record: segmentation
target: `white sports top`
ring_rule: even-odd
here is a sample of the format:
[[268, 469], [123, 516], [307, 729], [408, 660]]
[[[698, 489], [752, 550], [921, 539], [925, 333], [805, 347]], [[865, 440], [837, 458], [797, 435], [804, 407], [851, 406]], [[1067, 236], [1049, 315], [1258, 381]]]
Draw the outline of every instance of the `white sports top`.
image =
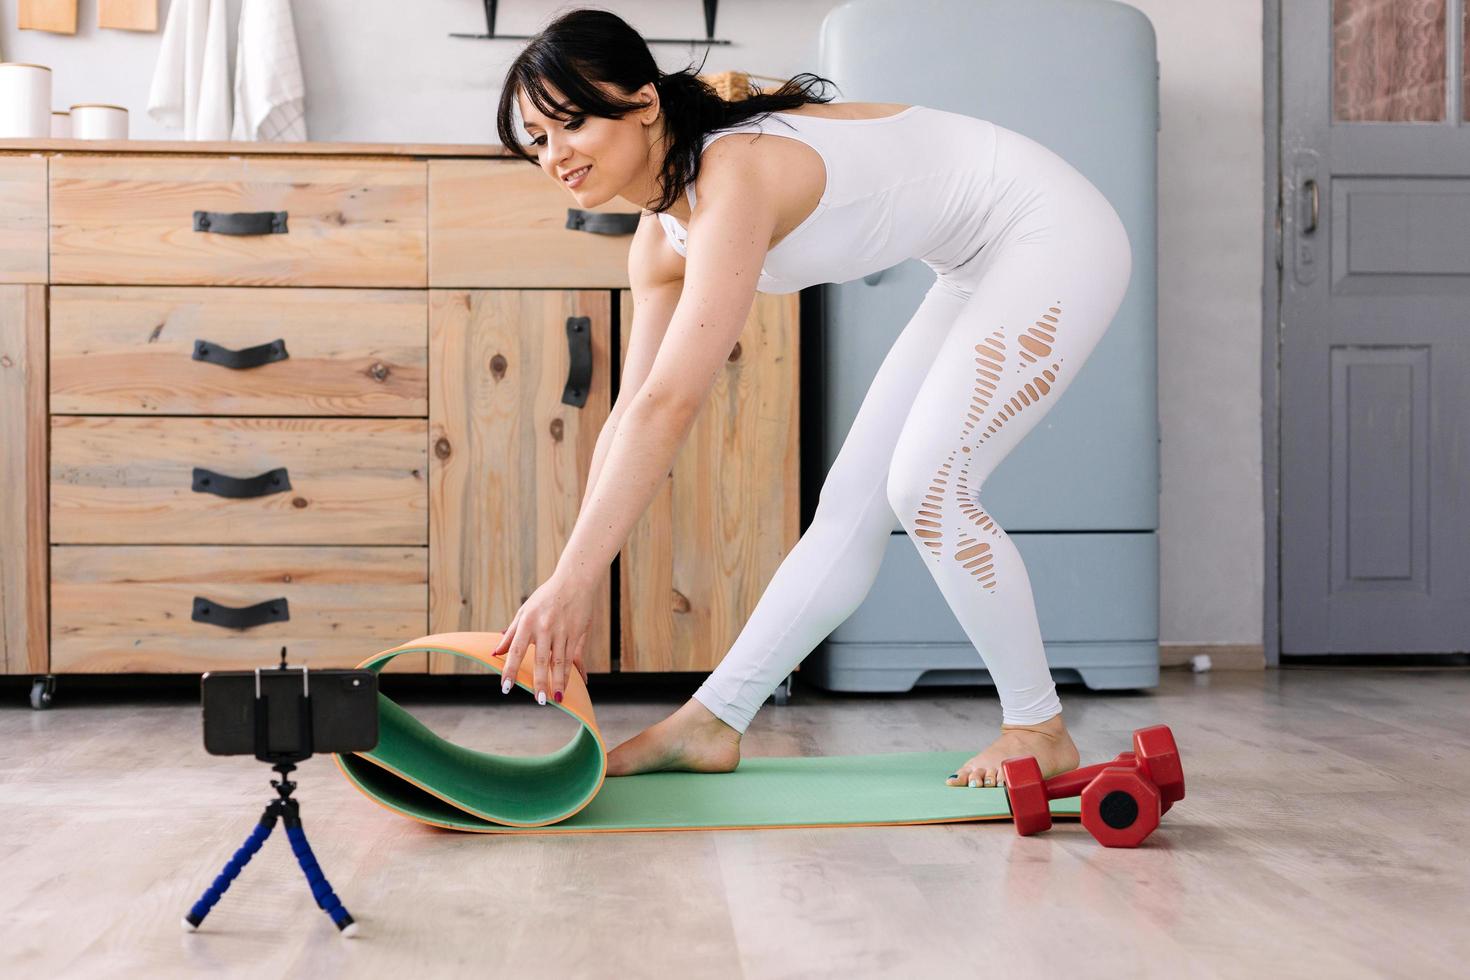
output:
[[[827, 179], [821, 199], [807, 218], [767, 252], [757, 289], [767, 293], [789, 293], [820, 283], [843, 283], [919, 257], [941, 277], [974, 256], [985, 243], [980, 230], [991, 197], [997, 128], [987, 120], [916, 105], [889, 116], [869, 119], [839, 119], [780, 112], [706, 135], [701, 150], [717, 138], [745, 131], [798, 139], [812, 147], [823, 158]], [[687, 229], [667, 212], [657, 215], [675, 251], [686, 256]], [[694, 183], [686, 188], [691, 213], [696, 204]]]

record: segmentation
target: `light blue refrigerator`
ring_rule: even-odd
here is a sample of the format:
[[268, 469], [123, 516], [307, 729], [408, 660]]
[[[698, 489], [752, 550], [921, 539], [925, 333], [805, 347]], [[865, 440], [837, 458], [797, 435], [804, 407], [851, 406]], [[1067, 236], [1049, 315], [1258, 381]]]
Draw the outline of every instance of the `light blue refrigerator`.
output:
[[[1123, 218], [1133, 247], [1133, 279], [1115, 320], [1062, 399], [986, 481], [986, 509], [1017, 543], [1032, 583], [1048, 660], [1057, 683], [1080, 681], [1093, 688], [1148, 688], [1158, 683], [1158, 486], [1156, 231], [1158, 68], [1153, 27], [1137, 8], [1109, 0], [854, 0], [831, 11], [821, 28], [818, 72], [838, 84], [842, 100], [919, 104], [984, 118], [1036, 140], [1060, 155], [1096, 185]], [[917, 685], [990, 683], [982, 661], [951, 612], [896, 517], [883, 565], [866, 601], [803, 663], [802, 680], [839, 691], [904, 691]], [[808, 458], [804, 472], [808, 512], [882, 358], [933, 282], [933, 272], [915, 259], [860, 281], [809, 289], [804, 339]]]

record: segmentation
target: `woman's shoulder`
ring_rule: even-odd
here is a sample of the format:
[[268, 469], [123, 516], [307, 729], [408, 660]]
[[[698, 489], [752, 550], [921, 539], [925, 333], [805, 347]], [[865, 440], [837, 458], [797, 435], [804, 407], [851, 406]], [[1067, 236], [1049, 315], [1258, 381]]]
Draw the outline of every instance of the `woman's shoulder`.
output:
[[787, 145], [772, 147], [770, 141], [760, 141], [760, 132], [740, 132], [708, 144], [701, 158], [698, 175], [690, 184], [690, 202], [695, 209], [712, 195], [727, 199], [772, 194], [801, 177], [793, 168], [796, 164], [789, 141], [775, 141]]

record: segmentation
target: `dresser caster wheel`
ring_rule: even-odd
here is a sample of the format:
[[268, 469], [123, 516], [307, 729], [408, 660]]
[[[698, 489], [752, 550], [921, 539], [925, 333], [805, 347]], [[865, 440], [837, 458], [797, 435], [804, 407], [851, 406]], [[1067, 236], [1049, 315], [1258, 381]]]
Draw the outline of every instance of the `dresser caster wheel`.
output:
[[47, 710], [52, 706], [56, 682], [55, 675], [48, 675], [35, 678], [30, 693], [30, 704], [33, 710]]

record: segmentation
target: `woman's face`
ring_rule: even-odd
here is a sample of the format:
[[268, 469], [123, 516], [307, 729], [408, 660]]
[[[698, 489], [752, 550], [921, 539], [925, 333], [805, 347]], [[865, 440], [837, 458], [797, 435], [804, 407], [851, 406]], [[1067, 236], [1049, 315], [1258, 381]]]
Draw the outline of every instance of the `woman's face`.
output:
[[[607, 202], [631, 186], [640, 185], [645, 179], [658, 116], [658, 106], [654, 87], [650, 82], [635, 94], [651, 102], [648, 108], [629, 113], [620, 119], [574, 114], [564, 121], [544, 115], [530, 102], [522, 90], [517, 97], [528, 142], [543, 170], [569, 191], [581, 205], [591, 207]], [[564, 101], [562, 94], [547, 82], [548, 92], [558, 101]], [[599, 82], [600, 87], [625, 97], [632, 96]]]

